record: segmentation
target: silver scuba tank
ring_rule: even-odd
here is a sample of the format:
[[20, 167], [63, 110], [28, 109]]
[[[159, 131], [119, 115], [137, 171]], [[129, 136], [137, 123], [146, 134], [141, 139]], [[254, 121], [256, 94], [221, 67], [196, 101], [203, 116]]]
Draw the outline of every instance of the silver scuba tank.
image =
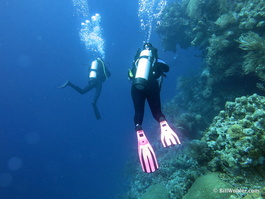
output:
[[89, 78], [96, 78], [97, 76], [98, 62], [99, 61], [95, 60], [91, 63], [90, 73], [89, 74]]
[[150, 70], [152, 66], [152, 51], [147, 49], [144, 49], [140, 54], [140, 56], [136, 64], [138, 66], [136, 66], [137, 68], [135, 77], [133, 85], [138, 89], [141, 90], [145, 89], [147, 84]]

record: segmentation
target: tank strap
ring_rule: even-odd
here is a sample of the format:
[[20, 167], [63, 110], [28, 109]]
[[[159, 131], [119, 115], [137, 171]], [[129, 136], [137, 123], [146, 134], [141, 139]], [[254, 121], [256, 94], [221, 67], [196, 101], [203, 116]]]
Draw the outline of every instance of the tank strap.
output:
[[151, 57], [152, 56], [148, 56], [144, 55], [146, 56], [141, 56], [137, 59], [146, 58], [147, 59]]

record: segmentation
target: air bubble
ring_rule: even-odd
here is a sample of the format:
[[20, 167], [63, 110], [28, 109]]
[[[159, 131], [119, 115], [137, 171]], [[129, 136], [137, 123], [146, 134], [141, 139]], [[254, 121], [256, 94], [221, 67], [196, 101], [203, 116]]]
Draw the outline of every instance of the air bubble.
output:
[[73, 0], [73, 4], [76, 9], [77, 16], [80, 16], [80, 20], [84, 22], [81, 23], [81, 28], [79, 32], [80, 39], [85, 45], [86, 49], [92, 52], [96, 57], [100, 57], [104, 59], [105, 55], [105, 42], [102, 36], [102, 29], [100, 25], [101, 19], [101, 17], [99, 13], [97, 13], [90, 18], [89, 19], [91, 19], [91, 21], [88, 20], [89, 12], [89, 8], [88, 5], [87, 0]]
[[140, 21], [140, 27], [145, 34], [146, 39], [145, 37], [144, 39], [145, 41], [149, 41], [151, 36], [152, 30], [153, 25], [159, 20], [161, 14], [165, 7], [167, 3], [167, 1], [165, 0], [139, 0], [138, 16]]
[[22, 161], [21, 158], [15, 157], [11, 157], [13, 158], [9, 159], [8, 164], [8, 168], [11, 170], [15, 171], [19, 169], [22, 165]]

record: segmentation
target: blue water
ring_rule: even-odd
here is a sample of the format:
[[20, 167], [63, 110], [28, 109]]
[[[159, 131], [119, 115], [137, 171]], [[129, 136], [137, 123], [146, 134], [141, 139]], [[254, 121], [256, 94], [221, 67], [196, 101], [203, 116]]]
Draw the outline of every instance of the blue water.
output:
[[[74, 15], [74, 8], [71, 0], [64, 1], [60, 0], [1, 0], [0, 5], [0, 121], [0, 199], [7, 199], [99, 199], [114, 198], [116, 194], [125, 191], [126, 183], [123, 172], [126, 161], [133, 156], [137, 156], [133, 122], [133, 108], [130, 93], [130, 84], [127, 80], [127, 71], [130, 67], [137, 48], [142, 46], [143, 36], [140, 30], [137, 16], [138, 2], [134, 0], [129, 1], [111, 0], [88, 1], [91, 14], [100, 13], [102, 18], [101, 24], [106, 45], [106, 61], [110, 64], [109, 68], [112, 74], [111, 78], [105, 82], [98, 104], [101, 114], [102, 120], [97, 121], [94, 116], [91, 104], [93, 96], [93, 91], [85, 95], [80, 95], [70, 88], [60, 89], [55, 88], [67, 80], [85, 87], [87, 80], [87, 68], [84, 64], [88, 64], [88, 60], [92, 59], [81, 42], [78, 33], [81, 24]], [[191, 61], [191, 52], [181, 51], [176, 54], [162, 52], [160, 37], [153, 35], [150, 41], [158, 47], [162, 57], [171, 67], [171, 71], [165, 81], [162, 93], [163, 104], [174, 96], [176, 81], [176, 77], [188, 73], [196, 68], [198, 60]], [[148, 112], [145, 121], [154, 120]]]

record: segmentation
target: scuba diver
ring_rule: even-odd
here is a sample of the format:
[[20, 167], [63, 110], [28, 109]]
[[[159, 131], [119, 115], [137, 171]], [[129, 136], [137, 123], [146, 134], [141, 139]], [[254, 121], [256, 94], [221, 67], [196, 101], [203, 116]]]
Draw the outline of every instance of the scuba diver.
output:
[[67, 81], [62, 85], [59, 87], [57, 88], [66, 88], [64, 87], [69, 86], [71, 87], [81, 94], [84, 94], [95, 88], [95, 93], [94, 98], [92, 104], [96, 118], [97, 120], [101, 119], [101, 116], [97, 107], [97, 102], [101, 92], [102, 88], [102, 83], [111, 75], [105, 64], [101, 58], [96, 58], [91, 64], [89, 74], [89, 78], [87, 86], [82, 89], [69, 81]]
[[155, 120], [160, 123], [161, 135], [161, 141], [164, 147], [167, 147], [173, 145], [181, 144], [179, 139], [176, 133], [171, 129], [166, 120], [164, 115], [161, 110], [160, 91], [163, 78], [165, 76], [164, 72], [169, 72], [169, 66], [165, 62], [158, 58], [158, 54], [157, 49], [153, 47], [151, 43], [145, 43], [142, 52], [140, 49], [138, 50], [134, 60], [132, 69], [129, 69], [128, 76], [129, 80], [132, 82], [131, 93], [135, 111], [134, 120], [138, 143], [138, 153], [142, 169], [144, 172], [149, 173], [156, 171], [159, 167], [157, 161], [155, 153], [144, 132], [142, 128], [142, 125], [144, 114], [145, 101], [147, 100], [153, 116]]

